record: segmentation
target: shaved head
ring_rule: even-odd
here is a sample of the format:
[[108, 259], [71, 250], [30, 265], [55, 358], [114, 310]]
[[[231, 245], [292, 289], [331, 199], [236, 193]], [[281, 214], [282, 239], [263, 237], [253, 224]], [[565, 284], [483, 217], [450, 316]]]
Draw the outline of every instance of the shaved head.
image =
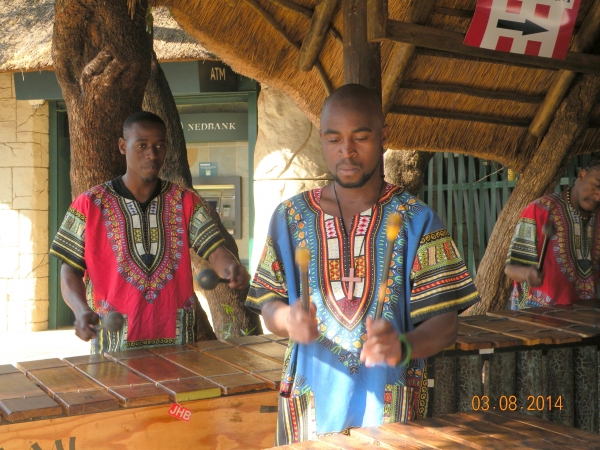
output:
[[335, 90], [325, 101], [321, 113], [321, 128], [329, 115], [333, 113], [338, 113], [343, 111], [354, 112], [363, 112], [375, 119], [375, 123], [381, 127], [384, 125], [384, 118], [380, 96], [373, 91], [361, 85], [355, 84], [347, 84]]

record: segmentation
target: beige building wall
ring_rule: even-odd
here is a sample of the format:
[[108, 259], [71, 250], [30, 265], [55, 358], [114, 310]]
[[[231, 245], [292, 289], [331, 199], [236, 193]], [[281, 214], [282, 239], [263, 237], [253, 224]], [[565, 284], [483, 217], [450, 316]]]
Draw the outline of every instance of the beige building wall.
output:
[[258, 132], [254, 162], [254, 193], [255, 203], [254, 248], [250, 269], [254, 271], [261, 255], [272, 214], [278, 204], [297, 193], [325, 185], [331, 178], [323, 157], [321, 144], [318, 130], [305, 115], [283, 92], [263, 86], [258, 98]]
[[26, 101], [16, 101], [12, 73], [0, 73], [0, 222], [1, 226], [0, 239], [0, 332], [9, 331], [44, 330], [48, 328], [48, 224], [49, 128], [48, 107], [47, 103], [36, 109]]

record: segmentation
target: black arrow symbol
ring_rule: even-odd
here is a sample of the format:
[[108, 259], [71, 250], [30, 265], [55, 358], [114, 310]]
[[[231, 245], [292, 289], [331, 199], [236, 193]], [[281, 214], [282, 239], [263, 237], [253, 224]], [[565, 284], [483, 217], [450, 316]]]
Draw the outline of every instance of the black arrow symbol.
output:
[[510, 30], [521, 31], [523, 36], [545, 32], [549, 31], [527, 19], [523, 22], [519, 22], [513, 21], [508, 20], [498, 19], [497, 28]]

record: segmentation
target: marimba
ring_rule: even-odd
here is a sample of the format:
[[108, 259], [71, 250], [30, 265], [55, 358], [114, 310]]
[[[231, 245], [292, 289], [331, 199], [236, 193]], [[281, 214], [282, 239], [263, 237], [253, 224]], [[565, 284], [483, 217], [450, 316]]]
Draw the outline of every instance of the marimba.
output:
[[286, 446], [277, 447], [277, 449], [316, 449], [323, 450], [342, 449], [349, 450], [374, 448], [397, 449], [455, 449], [459, 448], [478, 449], [494, 449], [503, 450], [515, 448], [524, 449], [540, 449], [551, 450], [574, 449], [587, 450], [600, 448], [600, 436], [592, 433], [517, 412], [483, 412], [457, 413], [440, 417], [414, 421], [407, 424], [389, 424], [377, 427], [351, 429], [349, 437], [341, 434], [332, 435], [315, 440]]
[[600, 341], [600, 302], [590, 301], [566, 307], [543, 307], [512, 311], [507, 310], [491, 312], [483, 316], [460, 317], [459, 322], [459, 335], [455, 346], [428, 360], [429, 388], [429, 415], [434, 417], [463, 411], [519, 411], [593, 432], [599, 433], [598, 356], [598, 345]]
[[272, 446], [276, 423], [277, 400], [283, 360], [288, 341], [271, 334], [230, 339], [226, 341], [208, 341], [185, 345], [174, 345], [61, 359], [51, 359], [0, 366], [0, 450], [17, 450], [63, 448], [76, 449], [129, 448], [157, 449], [176, 448], [263, 448]]

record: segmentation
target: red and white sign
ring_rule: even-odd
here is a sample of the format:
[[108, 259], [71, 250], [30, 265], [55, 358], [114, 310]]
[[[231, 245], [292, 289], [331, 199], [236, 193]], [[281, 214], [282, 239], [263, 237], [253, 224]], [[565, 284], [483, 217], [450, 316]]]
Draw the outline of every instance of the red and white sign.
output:
[[478, 0], [474, 16], [464, 42], [468, 45], [495, 50], [530, 55], [563, 59], [567, 53], [579, 7], [581, 0]]
[[168, 414], [183, 421], [188, 422], [190, 421], [192, 413], [192, 411], [182, 406], [177, 403], [173, 403], [170, 408], [168, 412]]

